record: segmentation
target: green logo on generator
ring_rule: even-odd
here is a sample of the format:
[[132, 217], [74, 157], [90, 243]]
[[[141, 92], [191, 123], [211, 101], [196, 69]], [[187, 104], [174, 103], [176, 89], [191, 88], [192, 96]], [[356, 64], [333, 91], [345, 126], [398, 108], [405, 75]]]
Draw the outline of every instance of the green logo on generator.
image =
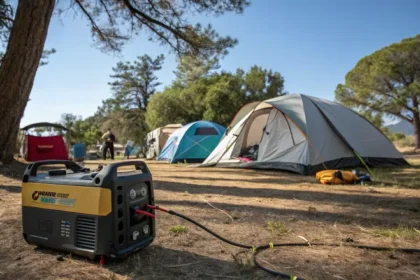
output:
[[32, 199], [40, 203], [57, 205], [64, 206], [74, 207], [75, 205], [76, 199], [70, 199], [68, 198], [69, 194], [67, 193], [45, 192], [47, 191], [34, 191], [32, 194]]
[[54, 198], [45, 197], [41, 197], [40, 200], [41, 203], [56, 204], [56, 199]]

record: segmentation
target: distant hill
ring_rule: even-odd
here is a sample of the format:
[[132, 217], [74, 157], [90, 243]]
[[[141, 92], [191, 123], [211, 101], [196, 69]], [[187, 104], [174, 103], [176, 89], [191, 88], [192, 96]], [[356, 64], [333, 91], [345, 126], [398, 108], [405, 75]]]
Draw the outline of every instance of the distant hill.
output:
[[403, 120], [399, 122], [398, 123], [386, 126], [392, 133], [398, 133], [396, 132], [402, 133], [406, 135], [413, 135], [414, 133], [414, 129], [412, 125], [407, 121]]

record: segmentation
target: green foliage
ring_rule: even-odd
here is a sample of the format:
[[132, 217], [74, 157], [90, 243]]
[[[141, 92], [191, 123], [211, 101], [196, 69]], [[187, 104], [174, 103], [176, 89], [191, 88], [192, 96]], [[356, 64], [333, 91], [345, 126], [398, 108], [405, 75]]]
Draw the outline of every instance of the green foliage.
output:
[[201, 120], [205, 109], [204, 99], [206, 94], [207, 89], [206, 80], [201, 80], [186, 88], [172, 87], [167, 88], [163, 92], [152, 97], [149, 104], [148, 110], [146, 114], [146, 122], [150, 130], [171, 123], [188, 123], [194, 121]]
[[113, 93], [114, 101], [123, 108], [128, 110], [133, 108], [145, 111], [150, 97], [156, 92], [156, 87], [160, 85], [154, 72], [161, 70], [164, 59], [164, 55], [160, 55], [155, 59], [153, 59], [147, 55], [139, 56], [133, 63], [129, 62], [118, 62], [116, 67], [112, 68], [114, 74], [110, 76], [114, 81], [109, 84]]
[[148, 110], [146, 114], [146, 122], [149, 130], [153, 130], [155, 128], [163, 126], [169, 123], [186, 123], [185, 118], [187, 112], [183, 111], [183, 106], [185, 105], [182, 101], [181, 89], [173, 88], [168, 88], [162, 93], [158, 93], [152, 96], [148, 106]]
[[[122, 143], [129, 139], [139, 141], [136, 143], [140, 145], [143, 134], [142, 126], [144, 123], [143, 114], [133, 113], [134, 109], [128, 111], [124, 111], [119, 109], [108, 111], [109, 107], [115, 109], [115, 107], [109, 105], [113, 103], [107, 100], [103, 102], [105, 108], [101, 108], [100, 112], [89, 118], [83, 119], [79, 116], [67, 113], [62, 115], [61, 124], [69, 129], [69, 131], [65, 136], [66, 142], [72, 144], [79, 143], [83, 143], [88, 147], [101, 143], [101, 135], [110, 127], [117, 137], [117, 142]], [[51, 128], [40, 128], [39, 134], [50, 132]]]
[[164, 60], [164, 56], [160, 55], [154, 59], [146, 55], [138, 57], [133, 63], [129, 62], [120, 62], [113, 69], [114, 74], [110, 77], [114, 80], [109, 83], [113, 96], [106, 100], [104, 100], [93, 117], [100, 130], [104, 131], [108, 128], [111, 128], [116, 136], [118, 142], [123, 143], [127, 140], [134, 140], [137, 145], [142, 143], [144, 137], [148, 131], [145, 121], [145, 113], [148, 107], [149, 100], [156, 91], [156, 87], [160, 85], [155, 73], [161, 69]]
[[49, 50], [44, 50], [41, 57], [40, 66], [43, 66], [48, 64], [48, 60], [51, 55], [56, 53], [56, 49], [53, 48]]
[[206, 107], [203, 115], [203, 119], [208, 120], [227, 126], [230, 122], [235, 114], [242, 106], [246, 102], [246, 98], [241, 89], [241, 81], [237, 77], [227, 73], [222, 73], [221, 75], [213, 78], [215, 81], [209, 88], [205, 97], [205, 103]]
[[169, 227], [169, 232], [173, 234], [178, 235], [188, 233], [188, 227], [183, 225], [177, 225]]
[[404, 139], [405, 137], [406, 136], [402, 133], [394, 133], [394, 136], [397, 141], [400, 140]]
[[415, 147], [415, 140], [414, 136], [410, 135], [411, 136], [406, 136], [402, 139], [398, 140], [397, 141], [398, 146], [403, 147]]
[[[206, 63], [199, 63], [195, 60], [189, 60], [182, 61], [183, 65], [178, 68], [177, 78], [171, 86], [166, 88], [162, 93], [156, 94], [151, 98], [146, 115], [146, 122], [150, 130], [163, 126], [169, 123], [187, 123], [199, 120], [206, 120], [213, 121], [222, 125], [227, 126], [230, 122], [238, 110], [246, 103], [257, 100], [263, 100], [285, 94], [284, 91], [284, 80], [280, 73], [254, 66], [246, 74], [242, 69], [238, 69], [235, 74], [226, 72], [216, 73], [217, 72], [209, 73], [211, 67], [200, 67]], [[197, 71], [185, 72], [195, 68], [197, 65], [201, 65]], [[194, 64], [190, 67], [186, 65], [188, 61]]]
[[147, 131], [144, 127], [145, 122], [144, 119], [144, 113], [138, 109], [124, 110], [119, 109], [110, 113], [104, 117], [100, 120], [98, 122], [102, 131], [106, 131], [106, 129], [111, 128], [117, 139], [117, 143], [118, 142], [124, 145], [127, 140], [134, 140], [135, 144], [138, 145], [142, 143], [145, 135]]
[[190, 85], [196, 81], [202, 78], [208, 77], [211, 71], [219, 68], [218, 61], [217, 59], [206, 60], [191, 56], [184, 56], [178, 59], [178, 63], [176, 71], [173, 72], [176, 76], [174, 83], [175, 86], [186, 87]]
[[400, 147], [415, 147], [415, 137], [412, 135], [406, 135], [402, 133], [392, 133], [388, 128], [384, 127], [381, 128], [381, 129], [384, 134], [386, 135], [389, 140], [395, 144]]
[[291, 231], [286, 225], [286, 224], [282, 222], [278, 222], [268, 221], [267, 224], [267, 229], [273, 233], [277, 234], [278, 235], [282, 235]]
[[122, 110], [121, 105], [118, 101], [117, 103], [116, 100], [112, 98], [110, 98], [102, 101], [102, 105], [98, 107], [96, 113], [94, 114], [94, 118], [101, 121], [109, 115], [116, 111], [118, 111]]
[[[346, 74], [345, 84], [339, 84], [336, 89], [336, 99], [345, 105], [356, 109], [360, 111], [375, 112], [380, 114], [384, 114], [396, 117], [406, 120], [412, 123], [417, 131], [417, 138], [420, 138], [420, 116], [419, 112], [420, 96], [420, 53], [420, 35], [415, 37], [406, 39], [386, 47], [366, 57], [362, 58], [352, 70]], [[420, 143], [416, 143], [419, 147]]]
[[404, 226], [399, 226], [396, 228], [380, 228], [373, 231], [378, 235], [387, 237], [395, 239], [396, 238], [409, 239], [413, 239], [420, 238], [420, 231], [412, 227]]
[[234, 74], [225, 72], [217, 73], [209, 73], [216, 68], [216, 59], [209, 62], [190, 57], [183, 57], [177, 70], [177, 77], [173, 84], [161, 93], [155, 93], [158, 82], [155, 72], [161, 69], [163, 59], [162, 55], [154, 59], [146, 55], [140, 57], [134, 62], [119, 62], [113, 70], [114, 74], [110, 77], [114, 80], [109, 84], [113, 94], [112, 98], [104, 100], [95, 115], [83, 121], [81, 117], [70, 114], [63, 114], [61, 123], [70, 129], [71, 133], [66, 136], [69, 143], [83, 142], [88, 145], [93, 145], [99, 141], [103, 131], [111, 127], [119, 143], [124, 143], [128, 139], [133, 140], [138, 144], [142, 144], [145, 134], [150, 130], [171, 123], [188, 123], [202, 119], [212, 121], [227, 126], [238, 110], [248, 102], [256, 100], [263, 100], [284, 94], [284, 80], [280, 73], [254, 66], [246, 73], [240, 68]]
[[276, 97], [283, 94], [284, 86], [284, 80], [280, 73], [271, 70], [263, 69], [255, 65], [245, 74], [244, 81], [245, 89], [247, 97], [247, 102], [257, 101], [264, 100]]
[[84, 143], [88, 147], [96, 144], [102, 135], [102, 132], [100, 131], [98, 126], [93, 118], [88, 118], [83, 120], [81, 116], [77, 116], [70, 113], [64, 113], [62, 115], [60, 123], [64, 126], [69, 130], [65, 135], [66, 142], [72, 145], [76, 143]]
[[77, 143], [79, 139], [79, 131], [76, 131], [76, 122], [81, 121], [82, 121], [82, 117], [81, 116], [77, 116], [71, 113], [63, 113], [61, 116], [60, 124], [61, 124], [69, 130], [69, 131], [64, 134], [64, 138], [65, 138], [67, 144], [71, 145]]

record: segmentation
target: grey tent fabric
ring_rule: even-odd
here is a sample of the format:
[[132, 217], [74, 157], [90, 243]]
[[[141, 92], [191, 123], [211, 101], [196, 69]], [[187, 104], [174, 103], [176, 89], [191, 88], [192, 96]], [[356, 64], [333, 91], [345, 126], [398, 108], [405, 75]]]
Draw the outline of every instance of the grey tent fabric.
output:
[[[323, 114], [325, 118], [329, 121], [336, 130], [337, 134], [341, 135], [352, 148], [367, 157], [382, 157], [385, 151], [387, 156], [394, 157], [401, 157], [401, 155], [390, 141], [381, 141], [385, 136], [372, 124], [353, 111], [336, 103], [331, 102], [314, 98], [312, 100]], [[356, 130], [352, 128], [357, 128]]]
[[[267, 100], [262, 102], [247, 114], [241, 112], [237, 113], [245, 116], [242, 120], [236, 121], [234, 126], [204, 162], [203, 166], [221, 166], [266, 169], [280, 169], [292, 171], [304, 174], [311, 174], [324, 169], [333, 169], [358, 166], [362, 164], [359, 155], [365, 163], [371, 166], [398, 166], [408, 164], [390, 141], [375, 126], [352, 110], [336, 103], [300, 94], [293, 94]], [[248, 149], [253, 149], [258, 146], [258, 156], [244, 163], [242, 153]]]

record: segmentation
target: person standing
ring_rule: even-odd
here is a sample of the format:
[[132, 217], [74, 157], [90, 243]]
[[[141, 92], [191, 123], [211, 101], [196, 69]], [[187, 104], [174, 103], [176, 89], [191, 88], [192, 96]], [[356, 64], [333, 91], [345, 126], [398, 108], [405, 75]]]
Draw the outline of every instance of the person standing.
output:
[[103, 159], [106, 160], [106, 156], [108, 149], [110, 150], [111, 158], [113, 161], [114, 159], [114, 142], [116, 141], [116, 137], [115, 136], [112, 132], [110, 128], [109, 127], [107, 131], [102, 137], [102, 139], [106, 141], [105, 142], [103, 145]]

